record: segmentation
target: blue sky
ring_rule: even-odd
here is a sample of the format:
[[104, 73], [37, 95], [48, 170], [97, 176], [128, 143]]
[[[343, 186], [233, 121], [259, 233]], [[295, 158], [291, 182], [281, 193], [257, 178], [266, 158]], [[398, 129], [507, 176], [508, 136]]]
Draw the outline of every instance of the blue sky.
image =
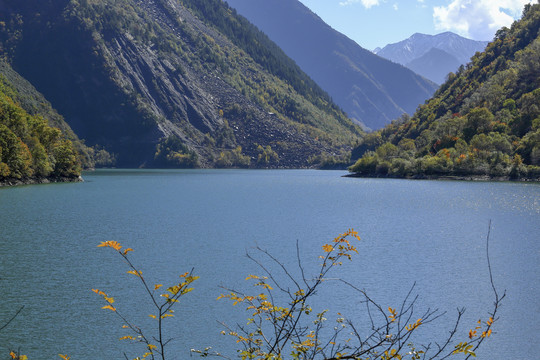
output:
[[491, 40], [496, 31], [503, 26], [510, 26], [513, 20], [519, 18], [526, 3], [535, 3], [537, 0], [299, 0], [317, 14], [327, 23], [335, 29], [343, 33], [355, 41], [364, 48], [372, 50], [376, 47], [400, 41], [417, 32], [428, 34], [435, 34], [446, 31], [452, 31], [468, 38], [476, 40]]

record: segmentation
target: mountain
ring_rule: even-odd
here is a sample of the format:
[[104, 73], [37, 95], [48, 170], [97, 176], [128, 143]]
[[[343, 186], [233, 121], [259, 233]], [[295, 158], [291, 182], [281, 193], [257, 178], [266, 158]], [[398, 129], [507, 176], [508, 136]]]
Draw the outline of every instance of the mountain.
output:
[[469, 62], [471, 57], [478, 51], [483, 51], [489, 42], [483, 41], [477, 41], [468, 39], [451, 32], [446, 32], [436, 35], [431, 35], [416, 33], [407, 39], [397, 43], [387, 45], [378, 51], [376, 51], [377, 55], [381, 56], [397, 63], [404, 65], [420, 57], [433, 48], [442, 50], [452, 55], [462, 64]]
[[297, 0], [227, 0], [229, 4], [263, 31], [285, 51], [307, 74], [317, 82], [350, 117], [367, 128], [378, 129], [404, 113], [413, 113], [417, 106], [431, 96], [436, 89], [436, 85], [415, 74], [407, 69], [385, 60], [364, 49], [347, 37], [331, 28], [321, 19]]
[[[0, 60], [0, 186], [15, 184], [57, 181], [75, 181], [79, 179], [81, 171], [81, 160], [77, 154], [88, 154], [84, 152], [85, 147], [44, 99], [8, 65]], [[77, 144], [77, 149], [69, 138], [73, 139]], [[30, 109], [26, 111], [23, 107]]]
[[448, 79], [437, 91], [433, 98], [420, 107], [412, 118], [397, 121], [381, 130], [367, 135], [353, 151], [354, 157], [360, 159], [349, 170], [363, 176], [419, 177], [446, 176], [540, 180], [540, 4], [525, 6], [522, 19], [514, 23], [510, 29], [504, 27], [498, 31], [493, 42], [488, 45], [484, 52], [476, 54], [467, 66], [461, 66], [455, 74], [450, 74]]
[[446, 71], [449, 69], [457, 70], [461, 64], [458, 59], [447, 52], [436, 48], [431, 48], [428, 52], [406, 64], [407, 67], [417, 73], [441, 85], [446, 79], [446, 77], [450, 71]]
[[417, 33], [407, 39], [397, 43], [386, 45], [383, 49], [378, 48], [373, 51], [377, 54], [396, 63], [401, 64], [424, 76], [438, 84], [443, 83], [449, 73], [457, 70], [460, 65], [468, 63], [473, 55], [484, 50], [489, 42], [471, 40], [460, 36], [451, 32], [446, 32], [436, 35], [429, 35]]
[[345, 154], [363, 132], [331, 100], [329, 96], [266, 36], [220, 0], [47, 0], [2, 0], [0, 4], [0, 43], [4, 54], [15, 70], [31, 82], [64, 117], [76, 134], [91, 145], [100, 145], [115, 155], [118, 167], [220, 167], [241, 166], [264, 167], [310, 167], [314, 158]]

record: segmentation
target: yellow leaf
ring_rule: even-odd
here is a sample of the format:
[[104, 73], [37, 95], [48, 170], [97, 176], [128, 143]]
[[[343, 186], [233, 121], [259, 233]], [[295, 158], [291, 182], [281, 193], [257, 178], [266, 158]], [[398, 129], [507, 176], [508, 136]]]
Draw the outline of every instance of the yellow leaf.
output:
[[409, 324], [406, 328], [407, 331], [412, 331], [419, 327], [421, 324], [422, 326], [422, 319], [420, 318], [413, 324]]
[[134, 250], [132, 248], [128, 248], [124, 250], [123, 254], [124, 256], [127, 255], [128, 251], [129, 252]]
[[395, 322], [396, 320], [397, 313], [396, 310], [390, 307], [388, 307], [388, 311], [389, 311], [391, 315], [390, 314], [389, 319], [392, 321], [390, 322]]
[[126, 272], [129, 274], [131, 274], [136, 276], [141, 277], [142, 273], [141, 271], [134, 270], [130, 270]]
[[156, 284], [154, 288], [154, 290], [157, 290], [164, 285], [161, 284]]
[[333, 246], [329, 244], [324, 244], [322, 248], [324, 252], [330, 253], [329, 252], [333, 251]]
[[116, 310], [113, 306], [109, 305], [105, 305], [107, 306], [103, 306], [102, 309], [108, 309], [112, 311], [116, 311]]
[[12, 359], [15, 359], [17, 356], [12, 350], [9, 355], [10, 355]]
[[148, 316], [154, 319], [156, 319], [156, 315], [151, 314], [149, 315]]
[[181, 285], [175, 285], [177, 286], [172, 286], [167, 289], [167, 291], [171, 292], [174, 296], [175, 295], [181, 290]]
[[97, 289], [92, 289], [92, 291], [99, 295], [106, 296], [106, 294], [104, 292]]
[[69, 360], [70, 358], [69, 356], [61, 354], [57, 354], [60, 355], [58, 356], [65, 360]]
[[104, 241], [106, 242], [102, 242], [97, 246], [100, 247], [110, 247], [118, 251], [123, 247], [116, 241]]

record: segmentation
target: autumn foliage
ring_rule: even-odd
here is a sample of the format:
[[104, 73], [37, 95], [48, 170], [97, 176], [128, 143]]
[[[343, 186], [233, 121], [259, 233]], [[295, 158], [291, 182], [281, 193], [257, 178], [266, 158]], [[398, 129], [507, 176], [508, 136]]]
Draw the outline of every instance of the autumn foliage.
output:
[[180, 275], [180, 281], [166, 288], [166, 292], [157, 292], [164, 286], [161, 284], [149, 285], [146, 280], [141, 270], [137, 269], [127, 254], [134, 250], [130, 248], [123, 248], [117, 241], [107, 241], [99, 243], [98, 247], [104, 247], [113, 249], [121, 256], [128, 266], [128, 274], [135, 276], [139, 279], [148, 299], [156, 311], [148, 316], [157, 321], [157, 329], [154, 334], [149, 334], [150, 332], [135, 325], [129, 317], [119, 310], [113, 305], [115, 299], [103, 291], [96, 289], [92, 289], [92, 291], [102, 297], [105, 303], [102, 309], [109, 310], [116, 314], [122, 320], [124, 329], [128, 330], [129, 334], [121, 337], [120, 340], [128, 340], [144, 344], [146, 348], [146, 352], [135, 359], [166, 359], [165, 352], [165, 348], [170, 339], [166, 338], [163, 332], [163, 320], [174, 317], [174, 311], [173, 307], [179, 302], [180, 298], [193, 290], [190, 286], [198, 277], [189, 272]]
[[[486, 242], [489, 273], [495, 300], [487, 321], [478, 320], [474, 327], [466, 328], [462, 321], [463, 309], [458, 309], [457, 316], [446, 337], [435, 343], [425, 343], [417, 335], [418, 329], [433, 325], [442, 315], [438, 310], [428, 310], [418, 313], [416, 309], [418, 295], [414, 294], [415, 285], [400, 303], [383, 306], [374, 301], [364, 290], [351, 283], [339, 278], [329, 277], [335, 269], [354, 259], [358, 253], [357, 244], [360, 240], [358, 233], [350, 229], [321, 247], [320, 262], [316, 273], [308, 274], [302, 262], [297, 242], [297, 275], [268, 251], [257, 247], [257, 255], [248, 254], [248, 258], [255, 262], [262, 271], [262, 275], [250, 274], [244, 279], [252, 285], [250, 293], [228, 288], [216, 299], [228, 299], [235, 306], [243, 307], [247, 314], [247, 324], [230, 326], [225, 323], [221, 334], [232, 337], [238, 348], [235, 358], [265, 360], [331, 360], [344, 359], [367, 360], [443, 359], [460, 356], [475, 357], [477, 350], [484, 340], [492, 336], [498, 308], [505, 295], [500, 296], [494, 286], [489, 259], [489, 231]], [[116, 241], [103, 241], [97, 247], [109, 248], [116, 252], [128, 267], [127, 274], [138, 279], [141, 290], [145, 295], [140, 297], [150, 303], [155, 311], [148, 316], [156, 321], [156, 325], [150, 329], [141, 328], [132, 320], [133, 314], [118, 308], [113, 297], [101, 289], [92, 289], [104, 302], [102, 308], [120, 318], [127, 333], [119, 339], [145, 345], [145, 352], [134, 359], [168, 359], [165, 350], [172, 337], [163, 330], [163, 321], [174, 317], [174, 308], [182, 298], [193, 290], [191, 284], [199, 278], [190, 271], [181, 274], [178, 282], [166, 287], [161, 283], [150, 284], [130, 258], [131, 248], [125, 248]], [[310, 305], [320, 288], [330, 281], [337, 281], [351, 292], [351, 296], [365, 306], [365, 316], [371, 325], [367, 328], [358, 326], [357, 319], [351, 319], [339, 312], [333, 316], [328, 309], [315, 309]], [[227, 355], [214, 351], [209, 347], [202, 350], [191, 349], [192, 353], [205, 357], [211, 356], [232, 359]], [[14, 360], [27, 360], [27, 356], [11, 351], [9, 355]], [[70, 360], [68, 355], [58, 354], [61, 359]]]

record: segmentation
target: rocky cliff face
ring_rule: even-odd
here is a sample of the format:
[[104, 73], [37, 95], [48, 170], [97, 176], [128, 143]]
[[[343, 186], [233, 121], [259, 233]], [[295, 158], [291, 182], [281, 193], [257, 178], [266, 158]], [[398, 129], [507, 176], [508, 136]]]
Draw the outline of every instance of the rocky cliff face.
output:
[[[273, 75], [203, 17], [178, 0], [135, 0], [91, 2], [84, 1], [44, 2], [35, 1], [34, 7], [14, 0], [4, 0], [1, 7], [0, 20], [7, 24], [2, 33], [2, 43], [14, 67], [37, 87], [65, 117], [76, 133], [90, 144], [100, 144], [116, 154], [119, 166], [145, 166], [202, 167], [221, 166], [303, 167], [310, 165], [309, 158], [321, 154], [338, 154], [345, 151], [361, 132], [344, 115], [321, 97], [314, 106], [313, 96], [299, 93], [291, 84], [294, 80]], [[235, 22], [235, 14], [220, 2], [223, 11]], [[278, 157], [259, 157], [265, 150], [274, 152]]]

